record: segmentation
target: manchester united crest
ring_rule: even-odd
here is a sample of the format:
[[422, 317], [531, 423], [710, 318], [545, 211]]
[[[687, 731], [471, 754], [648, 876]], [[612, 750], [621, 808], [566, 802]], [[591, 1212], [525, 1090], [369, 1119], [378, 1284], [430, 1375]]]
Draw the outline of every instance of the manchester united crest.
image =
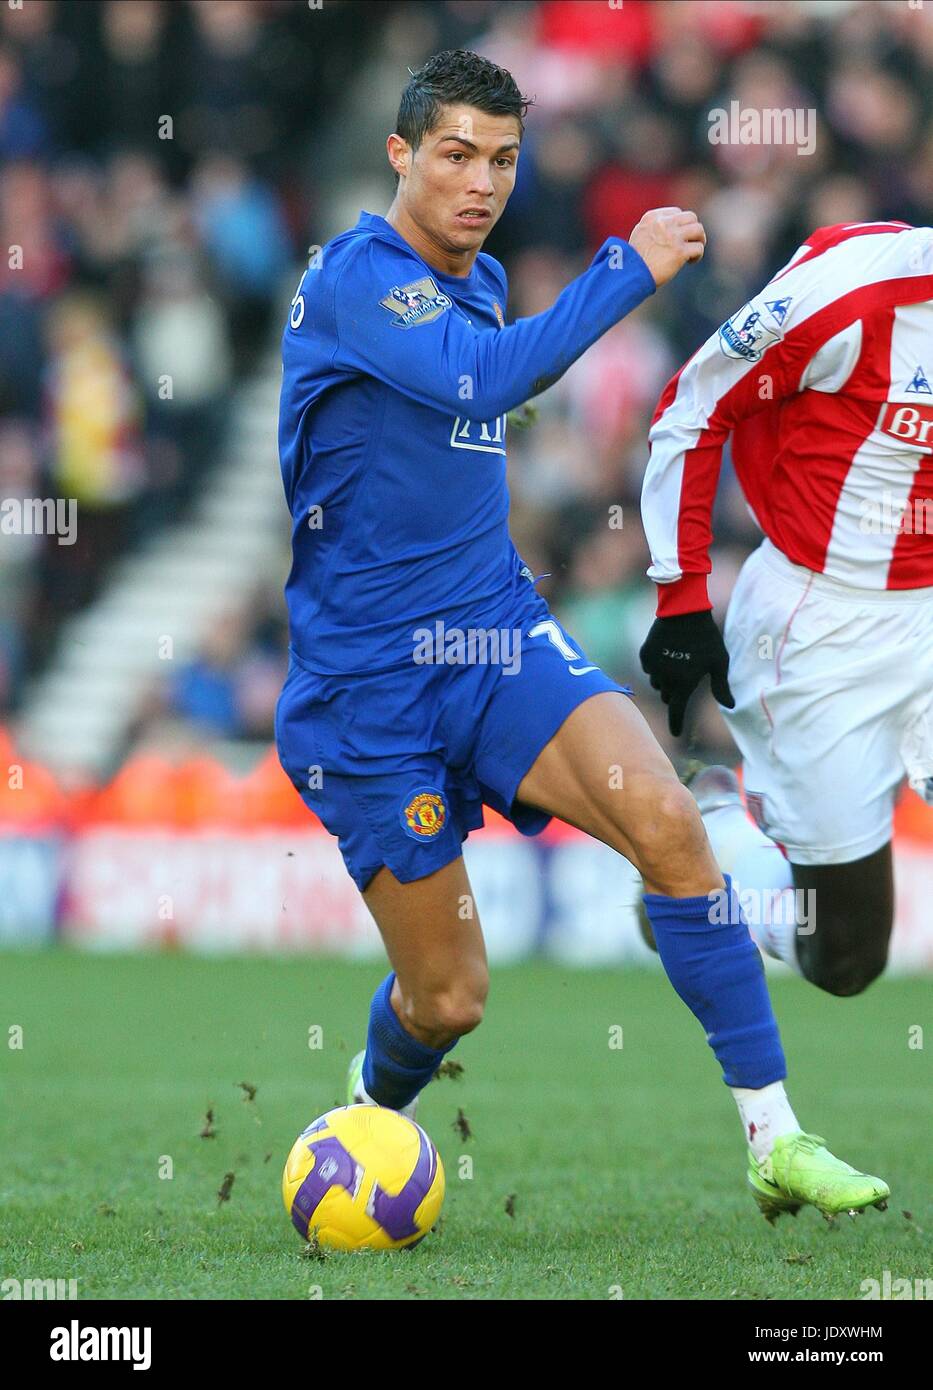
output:
[[445, 828], [447, 817], [446, 803], [441, 793], [432, 788], [424, 788], [416, 793], [402, 809], [401, 820], [406, 831], [414, 840], [423, 841], [436, 838]]

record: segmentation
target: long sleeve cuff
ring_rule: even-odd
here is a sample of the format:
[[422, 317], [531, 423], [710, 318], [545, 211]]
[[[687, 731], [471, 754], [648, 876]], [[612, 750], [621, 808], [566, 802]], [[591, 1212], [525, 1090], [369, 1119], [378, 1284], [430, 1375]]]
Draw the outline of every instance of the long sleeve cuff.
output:
[[708, 595], [708, 576], [704, 574], [683, 574], [680, 579], [670, 583], [658, 585], [658, 601], [656, 613], [658, 617], [667, 617], [707, 610], [711, 610], [713, 606]]

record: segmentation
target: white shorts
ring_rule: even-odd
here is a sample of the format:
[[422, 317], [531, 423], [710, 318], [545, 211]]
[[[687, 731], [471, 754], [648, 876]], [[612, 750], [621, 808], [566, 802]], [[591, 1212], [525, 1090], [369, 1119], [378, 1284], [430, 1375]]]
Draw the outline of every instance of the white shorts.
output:
[[792, 563], [766, 539], [744, 564], [730, 601], [723, 634], [730, 656], [729, 680], [737, 708], [722, 711], [742, 755], [748, 807], [767, 834], [783, 845], [792, 863], [819, 865], [850, 862], [875, 852], [891, 838], [895, 796], [905, 773], [921, 794], [928, 793], [933, 775], [933, 588], [898, 591], [859, 590]]

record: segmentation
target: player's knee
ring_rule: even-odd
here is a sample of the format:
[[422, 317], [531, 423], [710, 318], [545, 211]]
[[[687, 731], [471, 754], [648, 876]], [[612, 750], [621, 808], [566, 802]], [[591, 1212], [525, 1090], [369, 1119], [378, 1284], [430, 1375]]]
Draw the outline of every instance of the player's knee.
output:
[[429, 1046], [440, 1047], [475, 1030], [483, 1019], [485, 999], [472, 992], [452, 991], [424, 999], [416, 1009], [413, 1021], [430, 1040]]
[[482, 1021], [488, 989], [488, 974], [484, 971], [475, 973], [469, 981], [462, 981], [446, 988], [418, 993], [405, 1006], [405, 1023], [417, 1037], [431, 1047], [440, 1047], [475, 1030]]
[[656, 882], [663, 878], [666, 866], [701, 853], [705, 842], [705, 833], [697, 804], [687, 788], [675, 779], [655, 777], [642, 798], [641, 814], [632, 834], [641, 862], [638, 867]]

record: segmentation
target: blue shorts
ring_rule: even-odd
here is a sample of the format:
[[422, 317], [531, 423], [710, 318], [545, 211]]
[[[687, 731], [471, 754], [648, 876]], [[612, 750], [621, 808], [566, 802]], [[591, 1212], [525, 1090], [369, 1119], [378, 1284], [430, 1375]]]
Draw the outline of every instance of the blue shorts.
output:
[[362, 891], [385, 864], [401, 883], [424, 878], [458, 857], [469, 831], [482, 827], [484, 802], [507, 818], [525, 835], [539, 834], [551, 817], [514, 799], [521, 781], [572, 710], [595, 694], [610, 691], [632, 694], [590, 663], [533, 590], [496, 629], [509, 634], [495, 659], [481, 659], [483, 646], [464, 642], [458, 650], [450, 634], [435, 646], [432, 661], [386, 672], [350, 676], [316, 675], [293, 652], [276, 715], [276, 741], [281, 764], [306, 803], [338, 841], [347, 869]]

